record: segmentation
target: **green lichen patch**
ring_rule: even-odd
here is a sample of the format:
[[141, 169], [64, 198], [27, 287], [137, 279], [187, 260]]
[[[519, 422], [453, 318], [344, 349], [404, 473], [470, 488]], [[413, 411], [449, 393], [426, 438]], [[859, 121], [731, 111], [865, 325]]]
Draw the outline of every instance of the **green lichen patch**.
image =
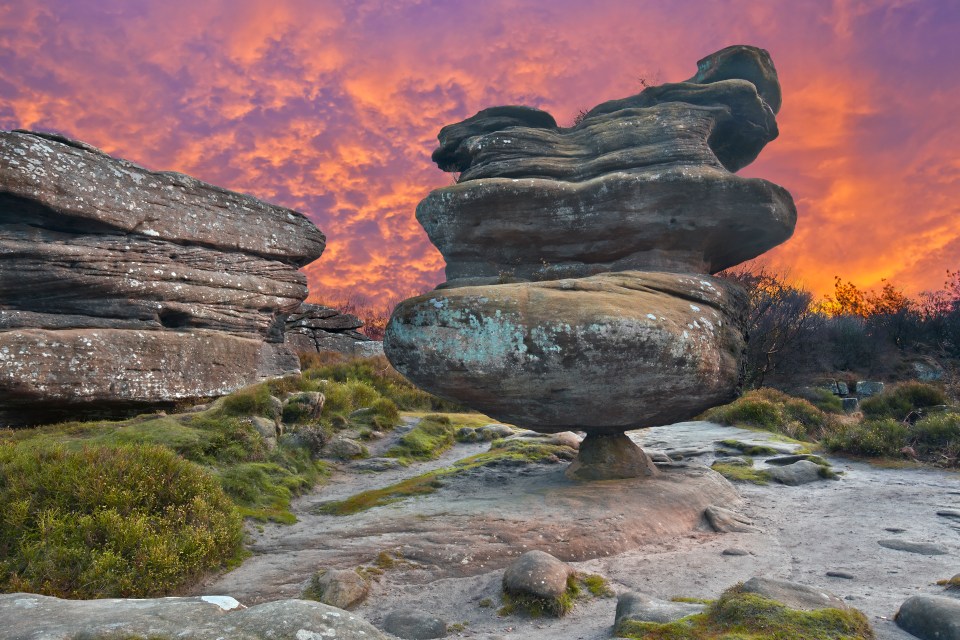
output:
[[770, 481], [772, 477], [768, 471], [752, 467], [715, 462], [711, 467], [715, 471], [719, 473], [729, 480], [739, 482], [745, 482], [760, 485], [767, 485]]
[[610, 586], [608, 580], [602, 576], [597, 574], [578, 574], [579, 579], [584, 588], [594, 597], [612, 597], [616, 594]]
[[791, 609], [780, 603], [752, 593], [743, 593], [738, 585], [728, 590], [717, 600], [710, 604], [705, 612], [664, 624], [623, 620], [614, 631], [619, 637], [649, 640], [873, 640], [874, 634], [865, 616], [855, 609], [822, 609], [814, 611], [800, 611]]

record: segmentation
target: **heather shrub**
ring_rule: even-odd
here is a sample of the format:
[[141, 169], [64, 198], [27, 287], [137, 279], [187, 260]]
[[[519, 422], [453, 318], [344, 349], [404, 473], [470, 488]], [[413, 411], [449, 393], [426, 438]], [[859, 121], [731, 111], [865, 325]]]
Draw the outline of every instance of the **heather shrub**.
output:
[[23, 591], [73, 598], [132, 597], [158, 596], [170, 593], [206, 571], [218, 568], [239, 556], [242, 540], [241, 517], [214, 477], [195, 464], [162, 447], [150, 445], [86, 446], [76, 450], [28, 442], [0, 442], [0, 504], [4, 505], [0, 528], [0, 590], [7, 592]]
[[888, 387], [880, 394], [863, 400], [860, 406], [865, 417], [872, 419], [890, 418], [897, 420], [906, 420], [911, 413], [928, 407], [947, 404], [947, 398], [944, 392], [938, 387], [920, 382], [905, 382]]

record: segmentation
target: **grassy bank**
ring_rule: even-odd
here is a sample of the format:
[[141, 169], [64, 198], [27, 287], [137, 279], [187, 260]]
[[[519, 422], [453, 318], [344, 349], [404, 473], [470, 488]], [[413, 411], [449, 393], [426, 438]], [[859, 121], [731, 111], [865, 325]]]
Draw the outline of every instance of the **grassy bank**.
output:
[[[28, 429], [0, 431], [0, 503], [5, 507], [0, 523], [0, 591], [28, 591], [74, 598], [164, 595], [180, 588], [207, 572], [230, 566], [242, 557], [242, 518], [292, 523], [291, 498], [316, 486], [329, 474], [330, 464], [322, 459], [325, 446], [338, 432], [358, 436], [391, 429], [400, 423], [400, 411], [459, 410], [457, 406], [429, 395], [406, 381], [382, 358], [351, 360], [333, 354], [305, 357], [302, 374], [257, 384], [198, 408], [173, 415], [151, 414], [120, 421], [67, 422]], [[430, 422], [402, 442], [398, 457], [421, 459], [434, 455], [452, 435], [449, 418]]]
[[852, 456], [890, 460], [910, 460], [950, 468], [960, 468], [960, 410], [949, 404], [950, 398], [936, 385], [918, 382], [906, 382], [888, 386], [881, 394], [862, 400], [860, 413], [847, 416], [834, 412], [832, 403], [822, 402], [829, 410], [823, 410], [808, 400], [794, 397], [773, 389], [752, 390], [730, 404], [709, 410], [702, 418], [725, 424], [765, 430], [817, 445], [828, 451]]

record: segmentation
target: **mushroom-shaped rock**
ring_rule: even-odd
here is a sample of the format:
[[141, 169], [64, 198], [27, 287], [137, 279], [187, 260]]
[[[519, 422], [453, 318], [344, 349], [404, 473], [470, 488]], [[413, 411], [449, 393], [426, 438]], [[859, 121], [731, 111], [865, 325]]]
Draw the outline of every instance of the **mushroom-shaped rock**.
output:
[[[776, 138], [781, 89], [769, 53], [739, 44], [703, 58], [691, 80], [648, 88], [638, 95], [597, 105], [572, 128], [560, 128], [542, 111], [517, 107], [494, 107], [442, 130], [434, 159], [443, 170], [461, 171], [457, 183], [431, 192], [417, 207], [417, 218], [446, 261], [446, 281], [434, 291], [398, 304], [387, 326], [383, 351], [398, 370], [427, 391], [463, 403], [497, 419], [540, 432], [585, 431], [574, 478], [608, 479], [651, 474], [652, 467], [642, 454], [607, 455], [611, 447], [594, 439], [634, 429], [686, 420], [734, 396], [742, 378], [744, 295], [736, 286], [710, 275], [758, 256], [790, 237], [797, 212], [789, 192], [765, 180], [742, 178], [733, 173], [754, 160], [765, 145]], [[636, 448], [627, 437], [613, 448]]]

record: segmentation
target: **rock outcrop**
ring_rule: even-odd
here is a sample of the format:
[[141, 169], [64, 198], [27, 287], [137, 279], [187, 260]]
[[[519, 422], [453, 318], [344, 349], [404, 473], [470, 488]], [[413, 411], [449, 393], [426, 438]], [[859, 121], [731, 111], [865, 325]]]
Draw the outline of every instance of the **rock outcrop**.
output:
[[153, 172], [110, 156], [86, 144], [50, 134], [16, 131], [0, 133], [0, 425], [163, 406], [181, 400], [221, 395], [261, 379], [299, 368], [295, 354], [283, 344], [286, 315], [300, 306], [307, 293], [305, 277], [296, 269], [320, 256], [326, 237], [302, 214], [175, 173]]
[[[464, 403], [498, 419], [542, 432], [582, 430], [589, 434], [581, 451], [594, 451], [589, 438], [684, 420], [733, 397], [742, 375], [744, 295], [735, 285], [709, 275], [757, 256], [790, 237], [797, 215], [789, 192], [764, 180], [741, 178], [731, 173], [750, 163], [778, 133], [775, 116], [781, 101], [776, 72], [766, 51], [736, 45], [700, 60], [697, 74], [688, 81], [648, 88], [637, 96], [600, 104], [572, 128], [558, 128], [550, 114], [526, 107], [495, 107], [441, 130], [433, 158], [443, 170], [461, 172], [457, 184], [433, 191], [417, 207], [417, 218], [447, 261], [447, 281], [430, 293], [402, 302], [395, 310], [386, 331], [384, 350], [399, 371], [427, 390]], [[651, 468], [630, 454], [610, 477], [621, 477], [622, 469], [632, 466], [640, 474]], [[601, 478], [604, 473], [579, 470], [580, 477]]]
[[218, 640], [226, 637], [235, 640], [303, 640], [325, 638], [337, 638], [343, 640], [387, 640], [387, 636], [364, 620], [346, 611], [315, 602], [300, 600], [278, 600], [247, 608], [228, 596], [175, 597], [151, 599], [68, 600], [34, 594], [16, 593], [0, 595], [0, 619], [4, 624], [3, 637], [12, 640], [78, 640], [94, 638], [149, 638], [153, 640]]
[[343, 313], [336, 309], [316, 304], [303, 303], [287, 317], [285, 332], [285, 344], [298, 353], [312, 353], [333, 351], [359, 357], [369, 357], [383, 355], [382, 343], [372, 339], [357, 330], [364, 325], [362, 320], [353, 314]]

